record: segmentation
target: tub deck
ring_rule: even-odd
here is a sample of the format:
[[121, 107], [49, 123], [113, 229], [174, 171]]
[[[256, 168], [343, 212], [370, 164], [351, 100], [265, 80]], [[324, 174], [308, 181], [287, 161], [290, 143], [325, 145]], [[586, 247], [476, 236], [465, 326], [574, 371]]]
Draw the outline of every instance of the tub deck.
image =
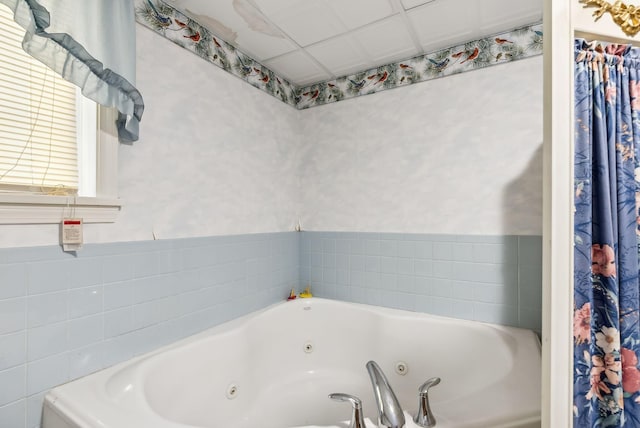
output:
[[[350, 393], [362, 398], [365, 417], [375, 422], [377, 413], [365, 364], [373, 359], [381, 366], [407, 415], [407, 428], [414, 426], [410, 416], [417, 408], [417, 387], [432, 376], [442, 377], [442, 382], [430, 391], [431, 405], [441, 428], [531, 428], [540, 426], [541, 357], [539, 340], [533, 331], [364, 305], [313, 298], [285, 302], [218, 326], [150, 353], [53, 389], [45, 399], [43, 428], [236, 428], [343, 427], [350, 414], [349, 404], [330, 401], [327, 394], [334, 392]], [[403, 364], [406, 370], [396, 372], [397, 364]]]

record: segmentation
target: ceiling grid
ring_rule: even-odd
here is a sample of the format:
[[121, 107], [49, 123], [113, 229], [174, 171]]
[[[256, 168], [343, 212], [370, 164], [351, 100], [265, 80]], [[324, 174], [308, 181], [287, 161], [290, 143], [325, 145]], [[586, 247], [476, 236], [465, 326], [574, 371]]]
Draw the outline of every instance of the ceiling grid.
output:
[[[231, 73], [299, 108], [336, 101], [358, 95], [376, 92], [378, 88], [415, 82], [476, 68], [539, 54], [536, 44], [541, 48], [541, 28], [532, 29], [531, 23], [539, 23], [542, 17], [542, 0], [382, 0], [222, 0], [213, 2], [202, 0], [136, 0], [138, 21]], [[463, 49], [459, 56], [447, 58], [443, 51]], [[364, 73], [373, 81], [360, 83], [359, 75]], [[421, 70], [409, 73], [409, 62]], [[314, 93], [316, 89], [327, 92], [326, 98]], [[523, 38], [523, 26], [529, 28], [529, 34]], [[469, 43], [476, 43], [479, 50], [474, 56], [474, 47]]]

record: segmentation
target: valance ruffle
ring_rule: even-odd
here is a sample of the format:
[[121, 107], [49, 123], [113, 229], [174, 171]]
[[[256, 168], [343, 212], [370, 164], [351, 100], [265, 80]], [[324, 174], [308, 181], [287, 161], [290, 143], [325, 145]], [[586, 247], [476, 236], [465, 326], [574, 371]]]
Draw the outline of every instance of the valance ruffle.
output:
[[120, 114], [117, 123], [119, 141], [126, 143], [137, 141], [139, 134], [139, 125], [144, 109], [142, 96], [135, 86], [135, 14], [133, 0], [82, 0], [70, 1], [48, 0], [0, 0], [13, 11], [15, 21], [26, 30], [22, 45], [25, 51], [80, 88], [83, 95], [101, 105], [116, 108]]

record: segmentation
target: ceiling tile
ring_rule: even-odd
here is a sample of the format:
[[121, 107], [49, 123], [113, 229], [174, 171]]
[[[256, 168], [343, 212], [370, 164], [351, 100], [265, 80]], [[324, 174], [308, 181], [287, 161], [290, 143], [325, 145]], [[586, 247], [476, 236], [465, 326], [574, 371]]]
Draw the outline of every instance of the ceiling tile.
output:
[[232, 2], [222, 2], [215, 7], [208, 3], [196, 0], [174, 0], [170, 2], [174, 7], [211, 31], [215, 35], [232, 44], [236, 44], [239, 32], [250, 31], [247, 25], [235, 11]]
[[339, 17], [343, 24], [349, 29], [354, 29], [373, 22], [380, 20], [393, 14], [394, 12], [389, 0], [379, 0], [355, 1], [333, 0], [324, 0], [330, 6]]
[[238, 47], [244, 52], [259, 61], [295, 50], [297, 47], [287, 39], [281, 31], [266, 19], [246, 0], [240, 0], [212, 3], [203, 2], [199, 0], [171, 0], [172, 5], [185, 14], [206, 27], [218, 37]]
[[341, 36], [308, 47], [306, 50], [337, 77], [345, 75], [349, 73], [366, 69], [368, 65], [368, 60], [363, 54], [360, 47], [352, 41], [351, 36]]
[[307, 1], [303, 2], [298, 2], [290, 8], [267, 16], [285, 32], [290, 37], [301, 46], [306, 46], [329, 38], [347, 31], [339, 19], [330, 8], [324, 5], [324, 3]]
[[402, 5], [405, 10], [408, 10], [415, 7], [420, 6], [424, 4], [432, 2], [437, 0], [401, 0]]
[[238, 46], [242, 46], [241, 50], [253, 58], [259, 61], [263, 61], [270, 58], [282, 55], [282, 54], [296, 50], [298, 47], [287, 39], [279, 39], [259, 34], [251, 33], [240, 34], [238, 41]]
[[446, 1], [436, 1], [411, 10], [407, 14], [425, 52], [429, 52], [472, 39], [476, 25], [473, 19], [477, 14], [478, 0], [448, 0]]
[[267, 15], [271, 15], [280, 12], [284, 10], [290, 9], [303, 2], [306, 0], [254, 0], [254, 4], [264, 13]]
[[267, 61], [263, 64], [268, 67], [277, 74], [281, 75], [291, 82], [297, 85], [304, 85], [308, 83], [328, 80], [331, 76], [329, 75], [317, 65], [305, 54], [301, 51], [296, 51]]
[[[428, 53], [516, 28], [542, 20], [542, 0], [258, 0], [163, 0], [206, 27], [217, 37], [227, 42], [297, 85], [306, 85], [373, 68], [380, 65], [409, 59], [424, 52]], [[301, 51], [300, 46], [305, 47], [308, 52]]]
[[542, 20], [542, 13], [541, 0], [520, 0], [516, 2], [509, 0], [482, 0], [482, 5], [480, 9], [479, 18], [481, 24], [479, 29], [483, 34], [508, 30], [523, 25], [529, 24], [536, 21]]
[[390, 62], [401, 59], [405, 59], [418, 54], [418, 53], [404, 22], [399, 16], [395, 16], [374, 24], [369, 25], [361, 29], [354, 32], [354, 36], [369, 55], [376, 65]]

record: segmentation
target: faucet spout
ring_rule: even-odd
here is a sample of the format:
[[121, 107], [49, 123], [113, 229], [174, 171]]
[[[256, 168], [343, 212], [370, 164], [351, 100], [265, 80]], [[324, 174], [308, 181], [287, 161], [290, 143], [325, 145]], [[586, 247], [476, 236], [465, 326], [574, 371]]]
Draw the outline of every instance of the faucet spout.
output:
[[378, 410], [378, 428], [405, 428], [405, 418], [401, 407], [394, 392], [388, 382], [386, 377], [377, 363], [373, 361], [369, 361], [366, 365], [372, 384]]

